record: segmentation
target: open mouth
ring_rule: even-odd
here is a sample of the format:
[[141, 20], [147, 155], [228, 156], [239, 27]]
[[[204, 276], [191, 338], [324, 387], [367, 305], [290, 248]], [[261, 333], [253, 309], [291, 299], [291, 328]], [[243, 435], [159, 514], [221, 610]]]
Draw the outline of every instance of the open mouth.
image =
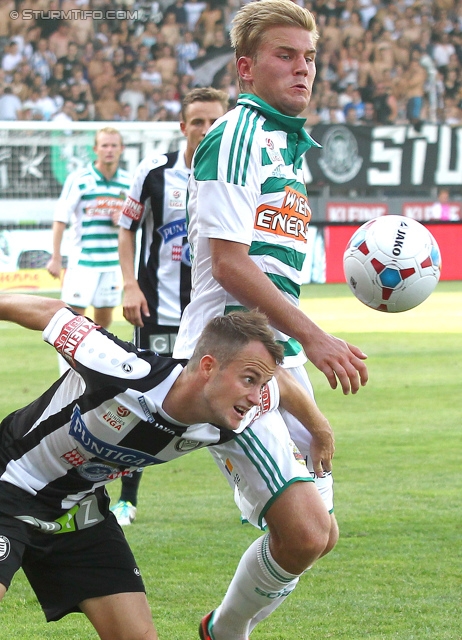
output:
[[238, 406], [234, 406], [234, 410], [241, 416], [242, 419], [245, 416], [249, 409], [242, 407]]

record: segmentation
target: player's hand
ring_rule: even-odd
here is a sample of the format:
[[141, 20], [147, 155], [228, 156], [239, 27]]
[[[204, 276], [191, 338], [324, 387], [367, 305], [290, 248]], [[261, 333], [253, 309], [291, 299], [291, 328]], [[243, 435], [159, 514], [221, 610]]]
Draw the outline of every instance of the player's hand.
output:
[[48, 272], [55, 278], [59, 278], [61, 274], [62, 268], [62, 258], [60, 257], [52, 257], [48, 262], [46, 267]]
[[322, 477], [325, 471], [329, 472], [332, 471], [332, 460], [335, 450], [334, 434], [329, 424], [326, 419], [326, 427], [321, 430], [317, 430], [315, 434], [312, 434], [312, 438], [310, 448], [310, 454], [313, 465], [313, 470], [318, 477]]
[[144, 326], [142, 316], [149, 317], [150, 315], [147, 301], [137, 282], [134, 282], [129, 285], [125, 284], [124, 289], [123, 310], [123, 314], [126, 320], [135, 326], [142, 327]]
[[304, 346], [306, 355], [317, 368], [324, 373], [328, 380], [331, 388], [336, 389], [339, 382], [345, 395], [356, 392], [368, 382], [368, 370], [364, 361], [368, 356], [359, 348], [329, 334], [316, 327], [316, 334], [312, 335], [308, 344]]

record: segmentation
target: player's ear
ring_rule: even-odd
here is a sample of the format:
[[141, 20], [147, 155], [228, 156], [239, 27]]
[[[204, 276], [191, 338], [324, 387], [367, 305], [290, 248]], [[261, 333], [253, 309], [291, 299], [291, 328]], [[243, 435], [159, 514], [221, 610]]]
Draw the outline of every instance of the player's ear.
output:
[[213, 371], [218, 365], [217, 359], [210, 355], [204, 355], [201, 359], [199, 365], [199, 369], [201, 373], [205, 379], [209, 379]]
[[253, 81], [253, 59], [247, 56], [241, 56], [237, 61], [236, 65], [238, 73], [243, 82], [248, 83]]

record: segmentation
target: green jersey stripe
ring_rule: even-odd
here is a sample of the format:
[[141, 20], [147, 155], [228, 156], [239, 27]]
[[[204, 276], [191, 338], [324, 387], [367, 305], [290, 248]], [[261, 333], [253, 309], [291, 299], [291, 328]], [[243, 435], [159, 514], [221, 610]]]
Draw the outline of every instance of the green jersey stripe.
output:
[[289, 294], [294, 297], [298, 299], [300, 296], [300, 286], [295, 283], [287, 277], [282, 276], [270, 273], [266, 274], [279, 290]]
[[93, 247], [95, 246], [90, 247], [84, 246], [81, 250], [82, 255], [83, 254], [100, 254], [117, 253], [117, 249], [112, 246], [108, 247], [99, 247], [101, 246]]
[[247, 457], [252, 460], [257, 467], [269, 490], [273, 493], [284, 485], [285, 480], [277, 464], [251, 427], [249, 426], [242, 433], [238, 435], [236, 439]]
[[228, 161], [227, 174], [227, 182], [230, 183], [232, 182], [231, 176], [233, 171], [234, 151], [237, 143], [237, 139], [240, 131], [243, 118], [245, 113], [244, 110], [241, 110], [235, 130], [232, 138], [229, 155]]
[[108, 267], [117, 267], [119, 264], [118, 260], [107, 261], [103, 261], [95, 260], [93, 261], [80, 259], [78, 263], [79, 265], [83, 266], [99, 268]]
[[289, 340], [285, 341], [276, 341], [283, 346], [284, 350], [284, 357], [296, 356], [302, 351], [302, 347], [298, 341], [293, 338], [289, 338]]
[[289, 180], [285, 178], [270, 177], [264, 181], [261, 187], [261, 194], [281, 193], [285, 191], [287, 186], [298, 192], [304, 193], [306, 188], [303, 184], [296, 180]]
[[272, 257], [282, 263], [298, 271], [301, 271], [305, 260], [305, 254], [283, 245], [275, 245], [264, 242], [253, 241], [249, 250], [249, 255], [267, 255]]

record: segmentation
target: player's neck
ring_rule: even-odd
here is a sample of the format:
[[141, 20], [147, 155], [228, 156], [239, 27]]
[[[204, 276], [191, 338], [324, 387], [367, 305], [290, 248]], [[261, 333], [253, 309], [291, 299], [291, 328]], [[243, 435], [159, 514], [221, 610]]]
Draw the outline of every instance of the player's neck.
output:
[[116, 173], [118, 167], [118, 163], [103, 163], [96, 161], [94, 164], [95, 168], [100, 172], [107, 181], [110, 181]]

